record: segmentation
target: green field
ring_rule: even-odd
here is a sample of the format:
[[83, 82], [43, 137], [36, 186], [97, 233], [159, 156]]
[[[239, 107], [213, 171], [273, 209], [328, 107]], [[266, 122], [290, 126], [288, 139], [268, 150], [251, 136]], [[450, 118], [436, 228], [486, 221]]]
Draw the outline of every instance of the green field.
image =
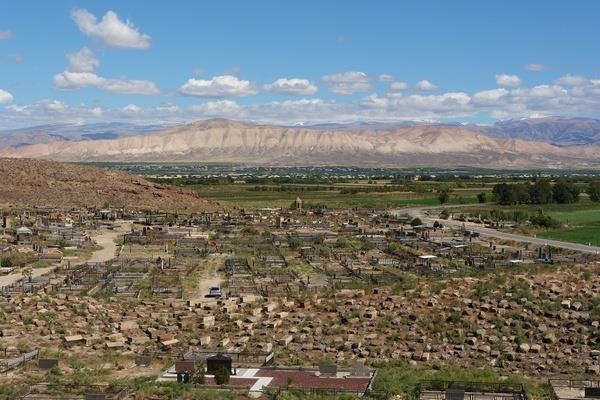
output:
[[540, 232], [537, 236], [553, 239], [588, 244], [600, 246], [600, 204], [583, 201], [579, 204], [575, 204], [571, 210], [556, 210], [548, 212], [552, 217], [569, 226], [569, 228], [559, 230], [555, 230]]
[[[342, 193], [343, 188], [369, 186], [358, 184], [339, 184], [327, 185], [335, 190], [302, 190], [311, 187], [311, 185], [301, 185], [298, 190], [280, 191], [262, 191], [252, 190], [257, 186], [250, 184], [230, 184], [228, 185], [202, 185], [194, 186], [200, 197], [217, 201], [227, 206], [241, 208], [250, 210], [268, 207], [274, 208], [289, 207], [297, 196], [301, 196], [305, 208], [325, 207], [330, 209], [345, 208], [382, 209], [421, 205], [426, 206], [434, 206], [440, 204], [435, 192], [418, 193], [414, 192], [376, 192]], [[471, 204], [477, 202], [476, 194], [487, 189], [479, 188], [453, 190], [449, 204]], [[318, 187], [324, 185], [312, 185]]]
[[[567, 226], [566, 228], [554, 229], [536, 229], [530, 230], [526, 233], [534, 234], [539, 237], [578, 243], [600, 246], [600, 203], [593, 203], [584, 196], [579, 202], [572, 204], [525, 205], [513, 206], [494, 206], [494, 208], [505, 211], [525, 211], [531, 214], [537, 213], [540, 209], [544, 214], [549, 216]], [[479, 208], [469, 210], [465, 209], [465, 212], [476, 213]], [[491, 207], [487, 206], [481, 208], [481, 210], [488, 209]]]

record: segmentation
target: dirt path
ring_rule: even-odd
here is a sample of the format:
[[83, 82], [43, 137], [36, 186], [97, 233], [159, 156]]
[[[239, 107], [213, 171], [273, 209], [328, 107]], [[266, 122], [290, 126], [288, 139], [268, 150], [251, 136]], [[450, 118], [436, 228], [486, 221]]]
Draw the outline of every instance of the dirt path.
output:
[[218, 269], [224, 262], [224, 256], [209, 256], [208, 258], [204, 259], [198, 267], [197, 272], [190, 277], [190, 279], [197, 279], [197, 285], [190, 294], [190, 300], [202, 303], [212, 301], [215, 299], [204, 297], [209, 293], [209, 289], [214, 286], [222, 287], [223, 279], [218, 270]]
[[115, 240], [122, 234], [131, 230], [131, 224], [123, 224], [120, 228], [113, 230], [109, 230], [103, 231], [96, 235], [92, 235], [92, 239], [103, 248], [92, 253], [92, 255], [88, 262], [104, 262], [114, 258], [117, 247]]
[[[0, 288], [10, 285], [24, 278], [23, 274], [20, 272], [15, 272], [7, 275], [0, 276]], [[52, 271], [56, 268], [54, 265], [53, 267], [37, 268], [32, 269], [32, 278], [36, 278], [40, 276], [44, 275]]]

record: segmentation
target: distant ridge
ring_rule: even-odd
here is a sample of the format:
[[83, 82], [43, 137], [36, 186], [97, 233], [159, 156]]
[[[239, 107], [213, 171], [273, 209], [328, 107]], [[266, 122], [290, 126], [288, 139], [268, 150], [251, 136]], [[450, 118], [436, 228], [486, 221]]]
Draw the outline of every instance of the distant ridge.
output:
[[492, 137], [471, 126], [442, 124], [428, 124], [390, 127], [382, 130], [325, 130], [267, 125], [252, 125], [224, 119], [212, 119], [195, 122], [150, 134], [95, 141], [58, 141], [51, 143], [0, 149], [0, 156], [36, 158], [66, 161], [173, 162], [228, 162], [255, 165], [297, 166], [308, 165], [402, 166], [409, 165], [438, 166], [467, 166], [505, 168], [600, 168], [599, 145], [573, 146], [503, 137]]

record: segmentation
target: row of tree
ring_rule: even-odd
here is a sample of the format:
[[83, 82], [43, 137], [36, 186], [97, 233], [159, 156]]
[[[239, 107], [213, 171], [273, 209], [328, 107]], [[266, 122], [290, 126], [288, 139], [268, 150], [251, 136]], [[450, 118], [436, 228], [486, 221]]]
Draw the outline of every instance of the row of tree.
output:
[[[532, 182], [511, 184], [505, 183], [500, 183], [495, 185], [492, 192], [495, 201], [499, 204], [504, 205], [527, 204], [546, 204], [553, 203], [566, 204], [578, 202], [581, 191], [581, 187], [576, 184], [572, 179], [566, 178], [559, 178], [553, 185], [548, 179], [537, 179]], [[596, 202], [600, 200], [600, 181], [593, 181], [588, 186], [586, 190], [591, 200]]]

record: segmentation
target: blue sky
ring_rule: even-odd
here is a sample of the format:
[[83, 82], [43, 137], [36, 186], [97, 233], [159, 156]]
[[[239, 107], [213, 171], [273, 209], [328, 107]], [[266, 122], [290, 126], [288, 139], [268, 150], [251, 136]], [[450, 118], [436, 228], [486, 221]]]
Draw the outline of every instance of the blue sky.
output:
[[361, 120], [433, 119], [487, 123], [499, 119], [549, 115], [600, 116], [599, 1], [529, 1], [301, 1], [182, 1], [162, 2], [140, 1], [2, 1], [0, 19], [0, 129], [49, 122], [83, 122], [125, 120], [136, 122], [179, 122], [202, 118], [219, 117], [285, 124]]

